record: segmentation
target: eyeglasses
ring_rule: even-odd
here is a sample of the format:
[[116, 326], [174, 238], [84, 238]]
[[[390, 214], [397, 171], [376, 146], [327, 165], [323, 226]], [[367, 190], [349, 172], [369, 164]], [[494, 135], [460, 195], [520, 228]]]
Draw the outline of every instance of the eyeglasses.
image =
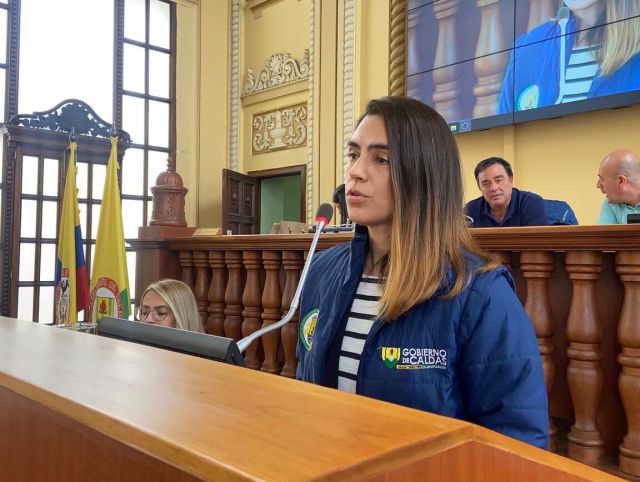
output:
[[158, 306], [151, 309], [147, 307], [143, 306], [137, 306], [135, 312], [136, 320], [141, 321], [146, 321], [150, 316], [152, 320], [157, 322], [164, 321], [166, 317], [172, 313], [171, 309], [166, 306]]

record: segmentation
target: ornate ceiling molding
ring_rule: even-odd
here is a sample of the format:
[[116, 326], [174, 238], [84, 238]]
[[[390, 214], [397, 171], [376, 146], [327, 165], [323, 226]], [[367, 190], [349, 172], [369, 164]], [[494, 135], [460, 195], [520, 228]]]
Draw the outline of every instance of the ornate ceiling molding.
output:
[[252, 146], [254, 155], [280, 150], [297, 148], [305, 145], [307, 140], [307, 104], [306, 102], [290, 106], [252, 115]]
[[309, 49], [305, 49], [303, 58], [300, 60], [293, 59], [289, 53], [275, 53], [266, 61], [265, 66], [264, 65], [255, 76], [252, 67], [248, 68], [243, 96], [251, 95], [265, 90], [275, 88], [310, 78], [310, 54]]

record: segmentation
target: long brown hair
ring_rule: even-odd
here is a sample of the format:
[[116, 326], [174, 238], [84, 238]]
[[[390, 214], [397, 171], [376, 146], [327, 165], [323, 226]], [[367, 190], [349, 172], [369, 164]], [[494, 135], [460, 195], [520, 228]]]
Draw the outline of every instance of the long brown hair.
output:
[[468, 231], [463, 214], [463, 185], [458, 148], [447, 124], [437, 112], [419, 101], [403, 97], [386, 97], [370, 101], [361, 119], [370, 115], [378, 115], [384, 120], [388, 140], [394, 203], [391, 230], [390, 250], [383, 271], [384, 282], [379, 317], [388, 320], [394, 320], [418, 304], [432, 297], [440, 288], [450, 265], [456, 274], [443, 298], [448, 299], [460, 293], [468, 283], [470, 275], [464, 253], [474, 254], [481, 259], [480, 271], [487, 271], [496, 267], [500, 262], [479, 248]]

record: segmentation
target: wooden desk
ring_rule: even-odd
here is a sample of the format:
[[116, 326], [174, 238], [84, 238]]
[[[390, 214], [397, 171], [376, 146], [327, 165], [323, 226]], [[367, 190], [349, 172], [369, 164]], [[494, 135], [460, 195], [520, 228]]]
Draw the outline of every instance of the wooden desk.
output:
[[398, 480], [481, 481], [530, 480], [612, 481], [621, 480], [559, 456], [522, 444], [471, 424], [254, 371], [120, 341], [0, 317], [0, 482], [81, 481], [312, 480]]
[[[540, 349], [549, 399], [551, 448], [581, 462], [640, 479], [640, 349], [640, 302], [640, 225], [610, 225], [606, 226], [558, 226], [470, 229], [473, 235], [482, 247], [500, 257], [513, 273], [519, 297], [532, 322]], [[179, 278], [192, 287], [202, 319], [209, 333], [238, 339], [278, 319], [290, 306], [312, 235], [273, 235], [190, 237], [158, 227], [141, 227], [139, 240], [131, 242], [137, 251], [136, 285], [142, 290], [151, 282], [164, 278]], [[294, 378], [297, 364], [298, 316], [297, 312], [288, 324], [251, 345], [244, 356], [247, 367]], [[349, 240], [349, 233], [322, 235], [317, 247], [321, 250]]]

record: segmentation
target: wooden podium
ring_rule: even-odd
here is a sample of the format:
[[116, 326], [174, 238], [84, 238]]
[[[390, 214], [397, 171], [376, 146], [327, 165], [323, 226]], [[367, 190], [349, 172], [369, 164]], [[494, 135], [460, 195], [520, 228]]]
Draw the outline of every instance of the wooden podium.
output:
[[0, 482], [148, 481], [333, 480], [401, 481], [418, 480], [441, 481], [605, 481], [622, 480], [581, 464], [526, 445], [472, 424], [259, 372], [125, 342], [0, 317]]

